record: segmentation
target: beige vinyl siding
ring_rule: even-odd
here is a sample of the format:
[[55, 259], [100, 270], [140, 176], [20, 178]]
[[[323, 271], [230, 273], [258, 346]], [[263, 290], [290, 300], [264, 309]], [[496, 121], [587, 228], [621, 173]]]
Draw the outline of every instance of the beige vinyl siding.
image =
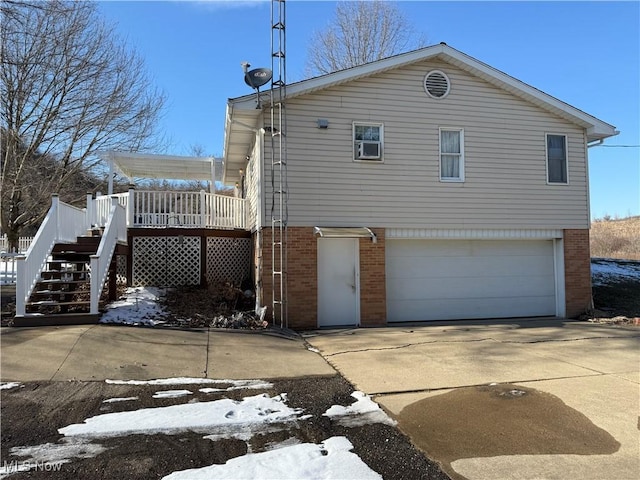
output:
[[[259, 141], [256, 141], [253, 146], [251, 155], [247, 164], [246, 169], [245, 187], [246, 191], [245, 197], [247, 201], [248, 229], [253, 230], [259, 228], [262, 224], [262, 219], [258, 217], [261, 170], [261, 165], [260, 161], [261, 155], [261, 146]], [[256, 139], [259, 137], [256, 134]]]
[[[443, 62], [429, 61], [289, 100], [287, 106], [287, 143], [289, 198], [289, 226], [304, 225], [436, 228], [588, 228], [588, 208], [584, 129], [568, 122]], [[451, 183], [439, 181], [439, 127], [464, 128], [465, 182]], [[353, 162], [352, 125], [354, 121], [382, 122], [384, 126], [383, 162]], [[545, 133], [568, 135], [569, 185], [547, 185]], [[451, 79], [451, 91], [445, 99], [432, 99], [424, 91], [423, 78], [432, 69], [443, 70]], [[268, 211], [270, 200], [270, 184], [266, 181], [264, 210]], [[317, 129], [317, 118], [329, 120], [328, 130]], [[265, 158], [270, 159], [268, 138], [265, 144]]]

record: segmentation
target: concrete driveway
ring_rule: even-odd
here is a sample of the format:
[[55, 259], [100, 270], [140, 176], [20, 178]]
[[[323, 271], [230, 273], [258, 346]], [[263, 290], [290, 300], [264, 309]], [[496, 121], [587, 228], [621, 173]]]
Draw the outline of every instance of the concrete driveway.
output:
[[340, 372], [359, 389], [372, 395], [398, 420], [399, 426], [429, 457], [438, 461], [453, 478], [482, 479], [531, 478], [560, 479], [640, 479], [640, 329], [555, 320], [519, 320], [400, 326], [383, 328], [308, 332], [303, 336]]
[[234, 332], [169, 330], [100, 325], [1, 329], [1, 377], [2, 381], [145, 379], [189, 376], [224, 379], [277, 378], [334, 375], [336, 369], [360, 390], [373, 395], [398, 420], [400, 429], [454, 478], [483, 479], [535, 478], [556, 479], [640, 479], [640, 328], [608, 327], [584, 322], [532, 321], [478, 322], [310, 332], [303, 334], [307, 342], [320, 351], [321, 356], [311, 351], [302, 339]]
[[262, 333], [243, 333], [238, 331], [157, 329], [106, 325], [19, 328], [2, 328], [0, 336], [1, 346], [0, 377], [1, 381], [53, 381], [76, 380], [99, 381], [107, 379], [130, 380], [146, 380], [158, 378], [187, 377], [222, 379], [255, 379], [289, 378], [320, 375], [334, 375], [335, 371], [318, 355], [310, 351], [299, 337], [290, 338]]

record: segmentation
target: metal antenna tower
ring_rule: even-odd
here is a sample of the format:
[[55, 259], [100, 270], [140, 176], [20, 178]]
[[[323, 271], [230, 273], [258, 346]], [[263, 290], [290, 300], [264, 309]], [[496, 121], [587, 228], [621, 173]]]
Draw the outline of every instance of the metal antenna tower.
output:
[[285, 329], [288, 325], [287, 310], [287, 234], [288, 212], [287, 159], [286, 136], [286, 112], [285, 108], [286, 92], [286, 44], [285, 15], [286, 7], [285, 0], [271, 0], [271, 38], [273, 79], [271, 84], [270, 99], [271, 169], [271, 185], [272, 193], [271, 216], [272, 251], [272, 302], [273, 324]]

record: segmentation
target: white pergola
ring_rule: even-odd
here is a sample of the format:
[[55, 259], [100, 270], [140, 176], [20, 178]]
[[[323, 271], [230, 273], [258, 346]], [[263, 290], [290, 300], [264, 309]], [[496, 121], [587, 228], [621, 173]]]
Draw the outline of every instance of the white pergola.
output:
[[108, 193], [113, 194], [113, 176], [115, 171], [128, 178], [131, 183], [136, 178], [146, 178], [176, 180], [185, 180], [208, 181], [210, 185], [210, 192], [215, 194], [215, 181], [222, 181], [224, 165], [223, 159], [214, 157], [195, 157], [111, 151], [106, 151], [99, 154], [100, 158], [106, 162], [109, 166]]

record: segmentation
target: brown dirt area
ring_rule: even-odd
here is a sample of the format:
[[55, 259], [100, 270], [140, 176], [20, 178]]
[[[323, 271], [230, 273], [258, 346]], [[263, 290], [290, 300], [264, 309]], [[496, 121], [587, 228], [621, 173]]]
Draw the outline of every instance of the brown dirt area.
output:
[[[271, 444], [294, 438], [301, 442], [319, 443], [333, 436], [346, 436], [354, 446], [353, 451], [371, 468], [387, 479], [426, 479], [445, 480], [449, 477], [434, 463], [413, 447], [408, 438], [393, 427], [382, 424], [371, 424], [358, 427], [344, 427], [321, 415], [332, 405], [348, 405], [354, 402], [352, 386], [341, 377], [335, 376], [273, 381], [273, 388], [260, 390], [240, 390], [209, 394], [198, 392], [199, 386], [190, 385], [152, 386], [116, 385], [103, 382], [30, 382], [19, 388], [1, 391], [1, 409], [2, 431], [0, 465], [21, 459], [11, 455], [11, 447], [61, 442], [58, 429], [99, 414], [180, 404], [195, 401], [210, 401], [222, 398], [238, 399], [263, 393], [272, 395], [287, 393], [287, 405], [293, 408], [301, 408], [312, 417], [276, 432], [257, 434], [248, 440], [227, 439], [214, 441], [203, 438], [203, 432], [185, 432], [174, 434], [134, 435], [94, 440], [107, 449], [93, 458], [76, 459], [62, 465], [59, 471], [34, 471], [14, 474], [9, 478], [19, 480], [29, 478], [66, 480], [87, 479], [158, 479], [174, 471], [220, 464], [238, 456], [263, 451]], [[155, 391], [188, 388], [194, 395], [170, 399], [153, 399]], [[139, 400], [132, 402], [102, 403], [106, 398], [138, 396]]]

